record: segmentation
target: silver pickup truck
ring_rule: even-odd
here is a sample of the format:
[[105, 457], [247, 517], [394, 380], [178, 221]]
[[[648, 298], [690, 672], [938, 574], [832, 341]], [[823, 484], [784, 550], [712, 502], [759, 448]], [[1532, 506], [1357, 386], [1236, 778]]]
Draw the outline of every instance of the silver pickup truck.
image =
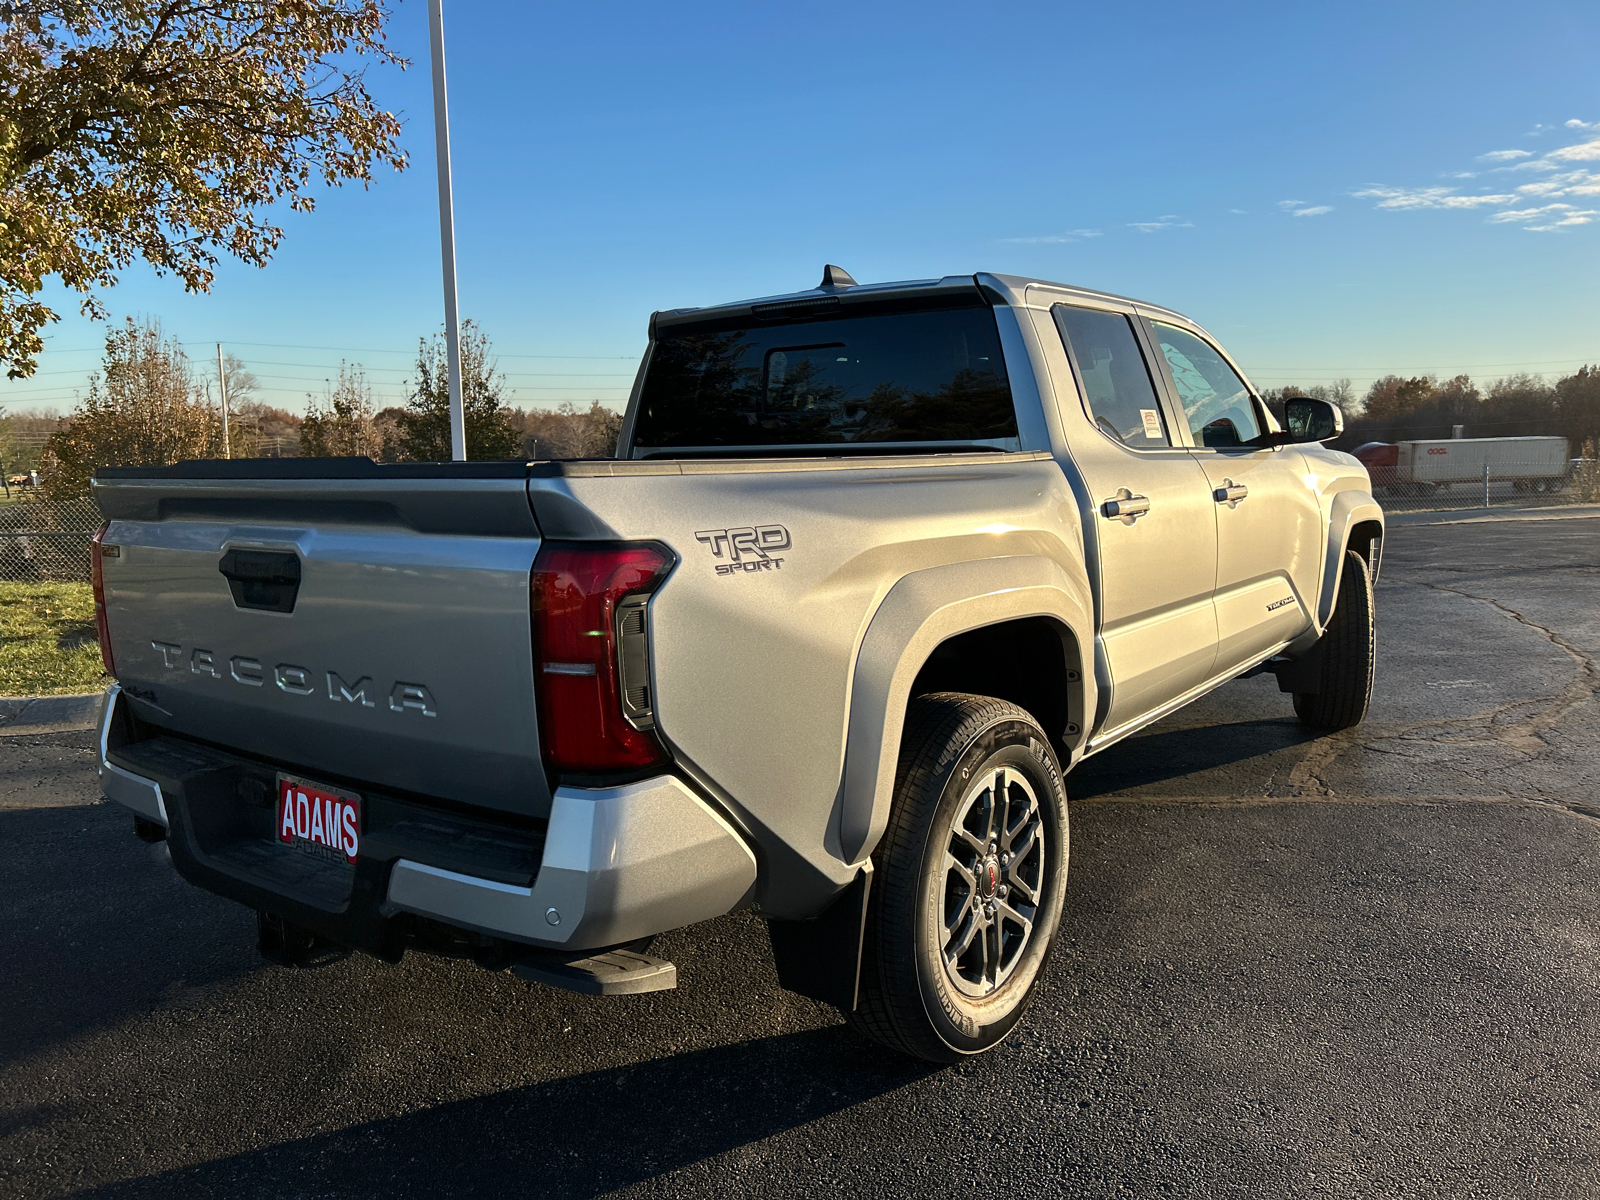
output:
[[306, 962], [328, 943], [396, 960], [408, 949], [458, 955], [556, 986], [606, 995], [675, 986], [675, 967], [648, 953], [653, 935], [746, 908], [766, 919], [782, 986], [836, 1004], [862, 1032], [907, 1053], [943, 1062], [989, 1049], [1018, 1022], [1042, 976], [1060, 923], [1069, 856], [1065, 776], [1076, 764], [1233, 678], [1271, 670], [1305, 724], [1339, 730], [1364, 718], [1373, 671], [1373, 599], [1384, 521], [1359, 462], [1318, 445], [1341, 432], [1342, 416], [1323, 400], [1289, 399], [1281, 426], [1213, 338], [1179, 313], [1099, 292], [989, 273], [863, 286], [832, 266], [817, 289], [752, 301], [656, 313], [614, 460], [376, 465], [365, 459], [219, 461], [101, 470], [93, 486], [106, 518], [94, 555], [103, 645], [114, 677], [101, 729], [102, 788], [192, 883], [256, 909], [262, 953], [285, 965]]

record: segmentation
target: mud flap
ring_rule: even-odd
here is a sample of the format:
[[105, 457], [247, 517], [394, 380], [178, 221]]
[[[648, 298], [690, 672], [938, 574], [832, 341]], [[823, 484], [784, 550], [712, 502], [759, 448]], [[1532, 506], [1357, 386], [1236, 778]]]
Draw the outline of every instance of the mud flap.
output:
[[1326, 648], [1325, 639], [1319, 639], [1311, 649], [1297, 659], [1274, 660], [1267, 667], [1275, 673], [1281, 693], [1316, 694], [1322, 692], [1322, 679]]
[[787, 990], [827, 1003], [847, 1013], [856, 1009], [871, 879], [870, 860], [850, 885], [817, 918], [800, 921], [768, 921], [768, 929], [780, 985]]

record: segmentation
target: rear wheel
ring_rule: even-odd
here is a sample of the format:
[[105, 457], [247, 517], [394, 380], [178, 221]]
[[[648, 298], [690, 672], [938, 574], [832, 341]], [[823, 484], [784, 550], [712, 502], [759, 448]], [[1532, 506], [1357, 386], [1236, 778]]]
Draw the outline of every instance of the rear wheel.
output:
[[949, 1062], [993, 1048], [1016, 1026], [1031, 999], [1046, 963], [1059, 925], [1067, 867], [1067, 810], [1060, 770], [1043, 731], [1026, 711], [1003, 700], [953, 693], [939, 693], [914, 699], [908, 711], [889, 826], [877, 851], [859, 998], [851, 1024], [889, 1047], [929, 1061]]
[[1335, 731], [1352, 727], [1363, 721], [1368, 708], [1375, 664], [1375, 610], [1371, 578], [1366, 561], [1358, 552], [1346, 550], [1335, 608], [1317, 649], [1322, 658], [1317, 692], [1293, 694], [1295, 712], [1304, 725]]

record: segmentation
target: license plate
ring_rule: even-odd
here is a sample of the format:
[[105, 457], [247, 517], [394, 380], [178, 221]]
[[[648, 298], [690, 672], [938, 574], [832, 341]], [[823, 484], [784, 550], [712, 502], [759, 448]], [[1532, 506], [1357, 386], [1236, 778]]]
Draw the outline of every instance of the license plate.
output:
[[295, 777], [279, 774], [278, 779], [277, 819], [278, 841], [318, 856], [354, 864], [358, 858], [361, 823], [359, 795]]

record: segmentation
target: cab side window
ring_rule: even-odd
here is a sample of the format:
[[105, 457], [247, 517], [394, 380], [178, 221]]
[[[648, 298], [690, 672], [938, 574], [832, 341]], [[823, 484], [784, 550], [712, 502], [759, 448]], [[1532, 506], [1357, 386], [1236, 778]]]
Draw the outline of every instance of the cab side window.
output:
[[1263, 433], [1249, 389], [1217, 351], [1198, 337], [1174, 326], [1153, 321], [1155, 333], [1176, 385], [1179, 400], [1196, 445], [1210, 447], [1229, 447], [1249, 444]]
[[1118, 313], [1066, 305], [1055, 305], [1052, 310], [1059, 329], [1076, 359], [1089, 412], [1098, 427], [1110, 437], [1131, 448], [1146, 449], [1172, 445], [1147, 365], [1127, 316]]

